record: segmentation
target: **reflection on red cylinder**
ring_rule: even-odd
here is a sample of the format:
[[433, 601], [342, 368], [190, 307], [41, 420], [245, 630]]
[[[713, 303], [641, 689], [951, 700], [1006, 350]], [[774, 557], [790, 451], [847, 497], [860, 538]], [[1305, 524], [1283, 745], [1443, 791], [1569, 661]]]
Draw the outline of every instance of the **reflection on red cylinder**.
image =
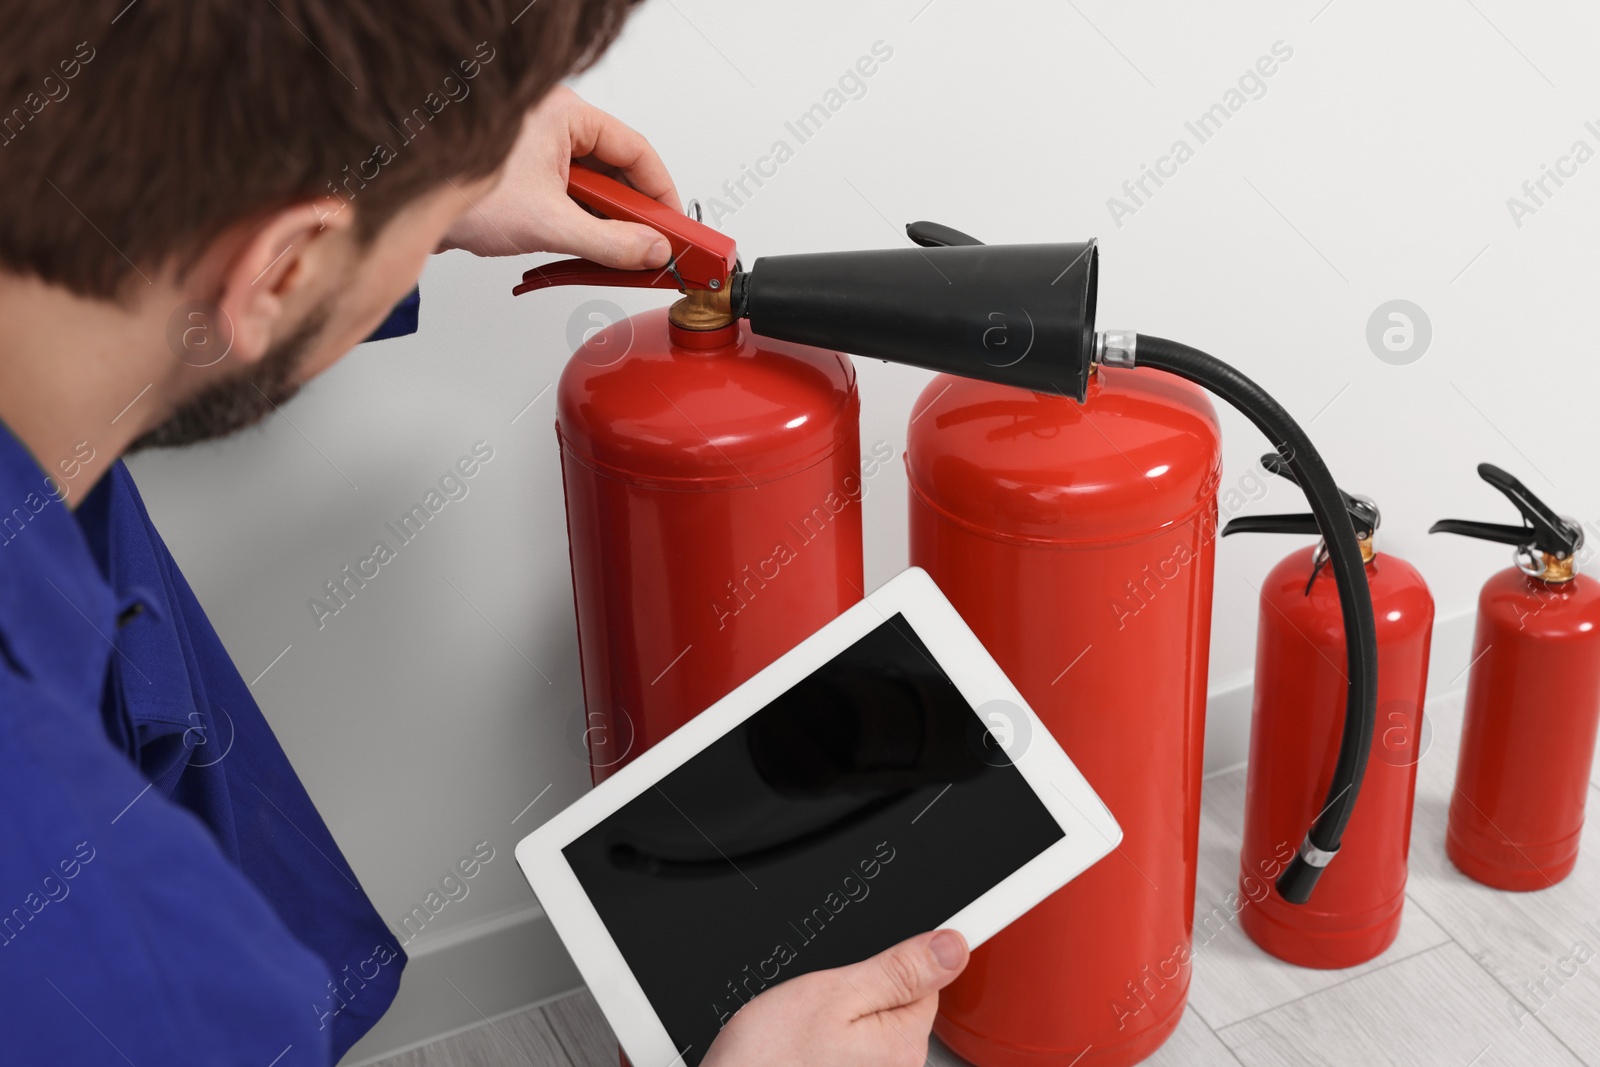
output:
[[1315, 550], [1307, 547], [1283, 559], [1262, 582], [1244, 839], [1240, 860], [1240, 926], [1267, 952], [1303, 967], [1348, 968], [1378, 955], [1393, 942], [1401, 922], [1417, 761], [1426, 753], [1422, 716], [1434, 607], [1431, 595], [1418, 571], [1399, 557], [1375, 552], [1364, 567], [1373, 602], [1378, 648], [1378, 726], [1360, 795], [1338, 852], [1306, 905], [1289, 904], [1272, 885], [1325, 801], [1338, 750], [1347, 694], [1345, 638], [1338, 596], [1331, 568], [1323, 566], [1309, 589]]
[[1126, 833], [1120, 848], [975, 951], [965, 974], [943, 992], [935, 1031], [958, 1054], [983, 1067], [1127, 1065], [1147, 1057], [1176, 1027], [1186, 1000], [1197, 843], [1220, 444], [1215, 412], [1201, 391], [1163, 372], [1100, 370], [1085, 403], [942, 375], [927, 386], [913, 413], [908, 437], [911, 561], [929, 572], [1103, 799]]
[[1511, 567], [1493, 576], [1481, 591], [1456, 785], [1449, 812], [1447, 854], [1461, 871], [1488, 886], [1519, 891], [1543, 889], [1568, 876], [1576, 862], [1600, 714], [1600, 583], [1580, 574], [1566, 582], [1548, 582]]
[[596, 783], [686, 722], [862, 597], [861, 475], [858, 425], [859, 403], [853, 368], [842, 354], [745, 335], [737, 324], [701, 333], [669, 326], [665, 308], [624, 319], [591, 336], [569, 362], [559, 382], [558, 420], [591, 769]]

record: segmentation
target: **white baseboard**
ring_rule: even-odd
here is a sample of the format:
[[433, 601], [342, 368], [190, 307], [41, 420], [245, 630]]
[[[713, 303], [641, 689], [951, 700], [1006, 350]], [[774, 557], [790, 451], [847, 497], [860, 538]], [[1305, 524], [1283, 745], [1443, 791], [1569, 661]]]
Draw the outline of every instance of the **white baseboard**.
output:
[[1476, 622], [1476, 609], [1473, 608], [1436, 621], [1431, 646], [1429, 680], [1427, 697], [1429, 702], [1444, 696], [1466, 690], [1467, 670], [1471, 663], [1471, 651]]
[[1209, 690], [1207, 699], [1204, 758], [1204, 773], [1208, 776], [1228, 771], [1244, 764], [1247, 760], [1250, 728], [1253, 706], [1253, 676], [1248, 671], [1220, 682]]
[[[539, 907], [471, 924], [412, 953], [396, 1002], [381, 1022], [340, 1062], [348, 1067], [363, 1065], [569, 993], [581, 987], [581, 978]], [[1247, 760], [1253, 681], [1247, 672], [1223, 682], [1208, 694], [1205, 774], [1217, 774], [1242, 765]], [[1430, 657], [1429, 701], [1465, 688], [1475, 616], [1471, 610], [1436, 621]]]

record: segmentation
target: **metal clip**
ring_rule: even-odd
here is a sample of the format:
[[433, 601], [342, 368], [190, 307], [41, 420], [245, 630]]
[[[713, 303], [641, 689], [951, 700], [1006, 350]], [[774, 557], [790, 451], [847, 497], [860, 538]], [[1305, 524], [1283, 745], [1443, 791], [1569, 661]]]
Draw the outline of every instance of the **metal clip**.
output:
[[1115, 330], [1097, 332], [1095, 336], [1093, 361], [1105, 366], [1128, 368], [1136, 367], [1137, 334], [1133, 331]]
[[1308, 832], [1299, 850], [1299, 857], [1311, 867], [1326, 868], [1337, 854], [1338, 850], [1323, 850], [1314, 845]]

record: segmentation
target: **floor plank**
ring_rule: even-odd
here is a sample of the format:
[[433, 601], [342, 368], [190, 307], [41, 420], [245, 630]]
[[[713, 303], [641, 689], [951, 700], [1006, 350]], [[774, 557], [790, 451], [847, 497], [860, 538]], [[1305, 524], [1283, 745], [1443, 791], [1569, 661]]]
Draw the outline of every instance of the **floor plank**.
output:
[[1357, 967], [1340, 970], [1309, 969], [1285, 963], [1259, 949], [1240, 926], [1233, 901], [1238, 900], [1239, 853], [1242, 839], [1246, 776], [1243, 768], [1208, 779], [1204, 785], [1201, 840], [1196, 889], [1194, 971], [1189, 1003], [1211, 1027], [1218, 1029], [1448, 941], [1448, 934], [1408, 901], [1395, 943], [1379, 957]]
[[1413, 873], [1411, 892], [1416, 902], [1501, 985], [1502, 1013], [1514, 1013], [1513, 1001], [1547, 1027], [1587, 1064], [1600, 1065], [1600, 825], [1591, 817], [1584, 829], [1576, 870], [1558, 885], [1531, 893], [1503, 892], [1472, 881], [1455, 868], [1444, 851], [1448, 806], [1454, 782], [1462, 708], [1458, 699], [1431, 711], [1435, 721], [1434, 744], [1421, 762], [1411, 857]]
[[[557, 1035], [542, 1008], [531, 1009], [489, 1022], [422, 1047], [383, 1060], [372, 1067], [578, 1067], [564, 1050], [562, 1037]], [[605, 1067], [617, 1067], [615, 1057], [605, 1063]]]
[[1367, 1067], [1415, 1067], [1420, 1064], [1483, 1067], [1579, 1067], [1580, 1062], [1537, 1020], [1516, 1021], [1507, 1009], [1505, 992], [1453, 942], [1424, 952], [1221, 1030], [1218, 1034], [1245, 1067], [1282, 1067], [1286, 1065], [1334, 1064]]
[[[574, 1067], [616, 1067], [617, 1048], [613, 1034], [592, 997], [584, 991], [541, 1008], [559, 1035]], [[1238, 1061], [1193, 1011], [1187, 1011], [1175, 1033], [1156, 1054], [1145, 1062], [1150, 1067], [1238, 1067]], [[934, 1038], [930, 1050], [929, 1067], [968, 1067], [966, 1062]], [[413, 1064], [409, 1062], [404, 1067], [447, 1067], [444, 1063]]]
[[618, 1046], [613, 1032], [592, 996], [586, 989], [541, 1008], [549, 1024], [562, 1038], [564, 1046], [574, 1067], [618, 1067]]
[[[1239, 1067], [1238, 1060], [1192, 1009], [1187, 1009], [1171, 1037], [1154, 1055], [1144, 1061], [1144, 1067]], [[929, 1067], [968, 1067], [968, 1062], [934, 1039], [930, 1050]]]
[[1239, 1061], [1192, 1007], [1186, 1009], [1182, 1020], [1170, 1039], [1152, 1056], [1144, 1062], [1149, 1067], [1239, 1067]]

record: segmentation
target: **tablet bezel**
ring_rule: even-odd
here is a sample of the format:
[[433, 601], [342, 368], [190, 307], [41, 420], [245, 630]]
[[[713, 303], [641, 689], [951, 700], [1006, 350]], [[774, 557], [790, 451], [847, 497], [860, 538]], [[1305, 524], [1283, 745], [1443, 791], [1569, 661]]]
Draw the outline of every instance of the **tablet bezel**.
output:
[[1117, 847], [1123, 837], [1119, 825], [1023, 698], [925, 571], [914, 567], [899, 574], [533, 831], [515, 849], [516, 860], [634, 1067], [669, 1067], [682, 1061], [665, 1028], [563, 854], [563, 848], [896, 614], [903, 614], [974, 712], [990, 701], [1009, 701], [1028, 722], [1012, 734], [1029, 740], [1008, 756], [1065, 835], [940, 926], [959, 930], [974, 948]]

